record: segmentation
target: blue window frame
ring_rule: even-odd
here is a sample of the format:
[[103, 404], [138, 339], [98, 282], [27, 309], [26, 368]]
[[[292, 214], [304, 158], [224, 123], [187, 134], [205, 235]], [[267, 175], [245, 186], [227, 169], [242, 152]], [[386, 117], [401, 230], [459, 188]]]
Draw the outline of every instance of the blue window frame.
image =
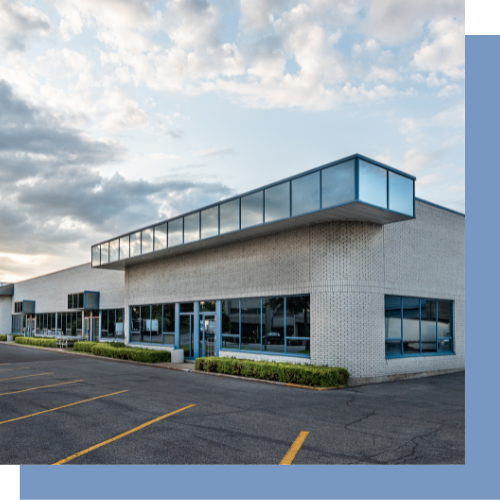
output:
[[222, 330], [220, 349], [226, 351], [236, 351], [253, 352], [271, 355], [302, 357], [310, 358], [310, 295], [299, 295], [295, 296], [265, 297], [222, 300], [221, 332]]
[[162, 344], [171, 346], [175, 344], [176, 319], [175, 308], [175, 304], [154, 304], [152, 305], [130, 306], [130, 325], [129, 342], [132, 343]]
[[391, 296], [387, 295], [385, 299], [385, 344], [386, 358], [394, 358], [454, 354], [453, 301], [447, 300], [423, 298]]

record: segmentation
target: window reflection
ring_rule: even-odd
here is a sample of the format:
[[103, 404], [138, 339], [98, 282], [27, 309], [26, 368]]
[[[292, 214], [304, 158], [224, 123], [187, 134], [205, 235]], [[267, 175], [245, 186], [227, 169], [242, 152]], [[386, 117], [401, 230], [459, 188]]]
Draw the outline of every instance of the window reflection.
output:
[[259, 351], [261, 350], [261, 298], [246, 298], [241, 300], [241, 349]]
[[412, 298], [404, 297], [402, 302], [403, 314], [403, 350], [404, 354], [411, 354], [420, 353], [420, 333], [419, 310], [419, 298]]
[[359, 160], [359, 199], [367, 203], [380, 207], [387, 208], [387, 170], [362, 160]]
[[389, 171], [389, 209], [395, 211], [411, 216], [413, 215], [413, 202], [414, 198], [413, 185], [414, 180], [390, 171]]
[[168, 247], [172, 247], [183, 243], [183, 220], [184, 219], [181, 218], [168, 222]]
[[436, 300], [421, 299], [421, 331], [422, 353], [436, 352], [437, 348], [436, 329]]
[[184, 217], [184, 244], [191, 242], [196, 241], [200, 239], [200, 213], [198, 212]]
[[167, 223], [158, 225], [154, 229], [154, 251], [158, 251], [167, 248]]
[[130, 235], [130, 257], [134, 257], [140, 255], [141, 253], [141, 232], [139, 231]]
[[326, 208], [354, 201], [355, 197], [355, 159], [350, 161], [333, 166], [322, 170], [322, 208]]
[[218, 234], [218, 216], [219, 218], [218, 206], [217, 206], [201, 211], [201, 235], [202, 239], [203, 239], [219, 235]]
[[275, 297], [263, 299], [262, 324], [262, 337], [263, 351], [270, 352], [284, 353], [285, 348], [284, 311], [284, 297]]
[[290, 217], [290, 183], [286, 182], [272, 187], [265, 190], [265, 221], [266, 223]]
[[231, 300], [224, 300], [221, 305], [222, 311], [222, 347], [229, 349], [239, 349], [240, 336], [239, 335], [239, 299], [235, 299]]
[[92, 248], [92, 266], [99, 266], [100, 264], [100, 246], [98, 245], [93, 247]]
[[129, 237], [128, 235], [126, 236], [121, 238], [120, 241], [120, 253], [119, 251], [120, 260], [125, 259], [130, 257], [130, 250]]
[[238, 230], [239, 230], [239, 225], [240, 209], [239, 205], [240, 201], [238, 198], [234, 200], [220, 204], [220, 234], [223, 234]]
[[101, 244], [101, 264], [105, 264], [109, 262], [109, 243], [103, 243], [105, 244]]
[[141, 252], [142, 254], [146, 254], [152, 252], [153, 250], [153, 228], [149, 228], [142, 231], [142, 235]]
[[245, 228], [255, 226], [263, 223], [263, 190], [255, 193], [245, 196], [241, 198], [241, 229]]
[[302, 214], [312, 212], [320, 209], [320, 172], [316, 172], [311, 174], [292, 180], [292, 216], [296, 216]]
[[118, 260], [119, 258], [119, 239], [115, 239], [109, 243], [109, 262], [113, 262]]

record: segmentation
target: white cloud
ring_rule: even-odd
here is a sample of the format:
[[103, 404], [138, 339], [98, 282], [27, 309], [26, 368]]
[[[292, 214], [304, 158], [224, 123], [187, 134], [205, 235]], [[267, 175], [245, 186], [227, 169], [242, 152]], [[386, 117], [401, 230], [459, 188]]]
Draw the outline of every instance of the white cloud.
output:
[[206, 150], [201, 150], [194, 152], [193, 153], [194, 156], [204, 156], [202, 157], [211, 156], [220, 156], [224, 155], [233, 154], [234, 152], [235, 151], [231, 148], [227, 147], [224, 147], [220, 148], [214, 148]]
[[179, 156], [174, 154], [158, 153], [152, 153], [148, 155], [148, 158], [154, 160], [178, 160], [183, 159]]
[[464, 78], [465, 74], [465, 24], [451, 17], [448, 17], [443, 19], [430, 21], [429, 30], [433, 36], [433, 40], [424, 42], [419, 50], [414, 54], [413, 61], [414, 66], [420, 71], [439, 72], [452, 78]]
[[147, 126], [151, 117], [147, 114], [144, 110], [140, 109], [138, 103], [130, 98], [122, 91], [117, 89], [113, 89], [107, 98], [106, 103], [110, 110], [102, 123], [103, 127], [115, 132], [124, 130], [140, 128]]
[[401, 79], [397, 71], [391, 68], [386, 68], [375, 66], [370, 70], [366, 78], [366, 81], [376, 81], [380, 80], [389, 82], [393, 83]]

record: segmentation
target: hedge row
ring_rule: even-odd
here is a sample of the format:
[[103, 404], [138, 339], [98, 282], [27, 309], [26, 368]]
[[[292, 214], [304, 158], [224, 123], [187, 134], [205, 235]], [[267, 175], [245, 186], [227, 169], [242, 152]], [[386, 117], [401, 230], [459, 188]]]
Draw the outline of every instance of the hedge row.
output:
[[97, 344], [98, 344], [98, 342], [94, 342], [86, 341], [85, 342], [79, 341], [80, 342], [75, 342], [73, 347], [74, 351], [86, 352], [91, 353], [92, 347]]
[[56, 339], [48, 339], [42, 338], [26, 337], [20, 336], [15, 338], [15, 343], [26, 345], [31, 345], [45, 347], [56, 347]]
[[[7, 341], [7, 335], [0, 335], [0, 341]], [[24, 335], [22, 334], [13, 334], [14, 340], [17, 337], [21, 337]]]
[[171, 362], [171, 352], [164, 350], [155, 350], [138, 348], [124, 347], [115, 347], [106, 343], [95, 343], [91, 349], [91, 353], [95, 355], [120, 359], [151, 363], [166, 362]]
[[349, 373], [345, 368], [309, 365], [301, 365], [287, 362], [281, 363], [262, 361], [257, 361], [223, 357], [211, 357], [207, 358], [198, 358], [195, 363], [195, 369], [203, 371], [234, 375], [252, 378], [276, 381], [316, 387], [339, 387], [348, 385]]

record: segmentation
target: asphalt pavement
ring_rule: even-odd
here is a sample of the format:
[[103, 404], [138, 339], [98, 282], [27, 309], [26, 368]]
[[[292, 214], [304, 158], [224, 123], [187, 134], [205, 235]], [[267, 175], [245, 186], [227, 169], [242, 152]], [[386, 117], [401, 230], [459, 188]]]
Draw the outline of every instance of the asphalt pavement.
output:
[[280, 464], [284, 457], [292, 457], [292, 464], [465, 464], [465, 373], [460, 373], [322, 392], [103, 360], [0, 343], [0, 463], [5, 464], [175, 464]]

